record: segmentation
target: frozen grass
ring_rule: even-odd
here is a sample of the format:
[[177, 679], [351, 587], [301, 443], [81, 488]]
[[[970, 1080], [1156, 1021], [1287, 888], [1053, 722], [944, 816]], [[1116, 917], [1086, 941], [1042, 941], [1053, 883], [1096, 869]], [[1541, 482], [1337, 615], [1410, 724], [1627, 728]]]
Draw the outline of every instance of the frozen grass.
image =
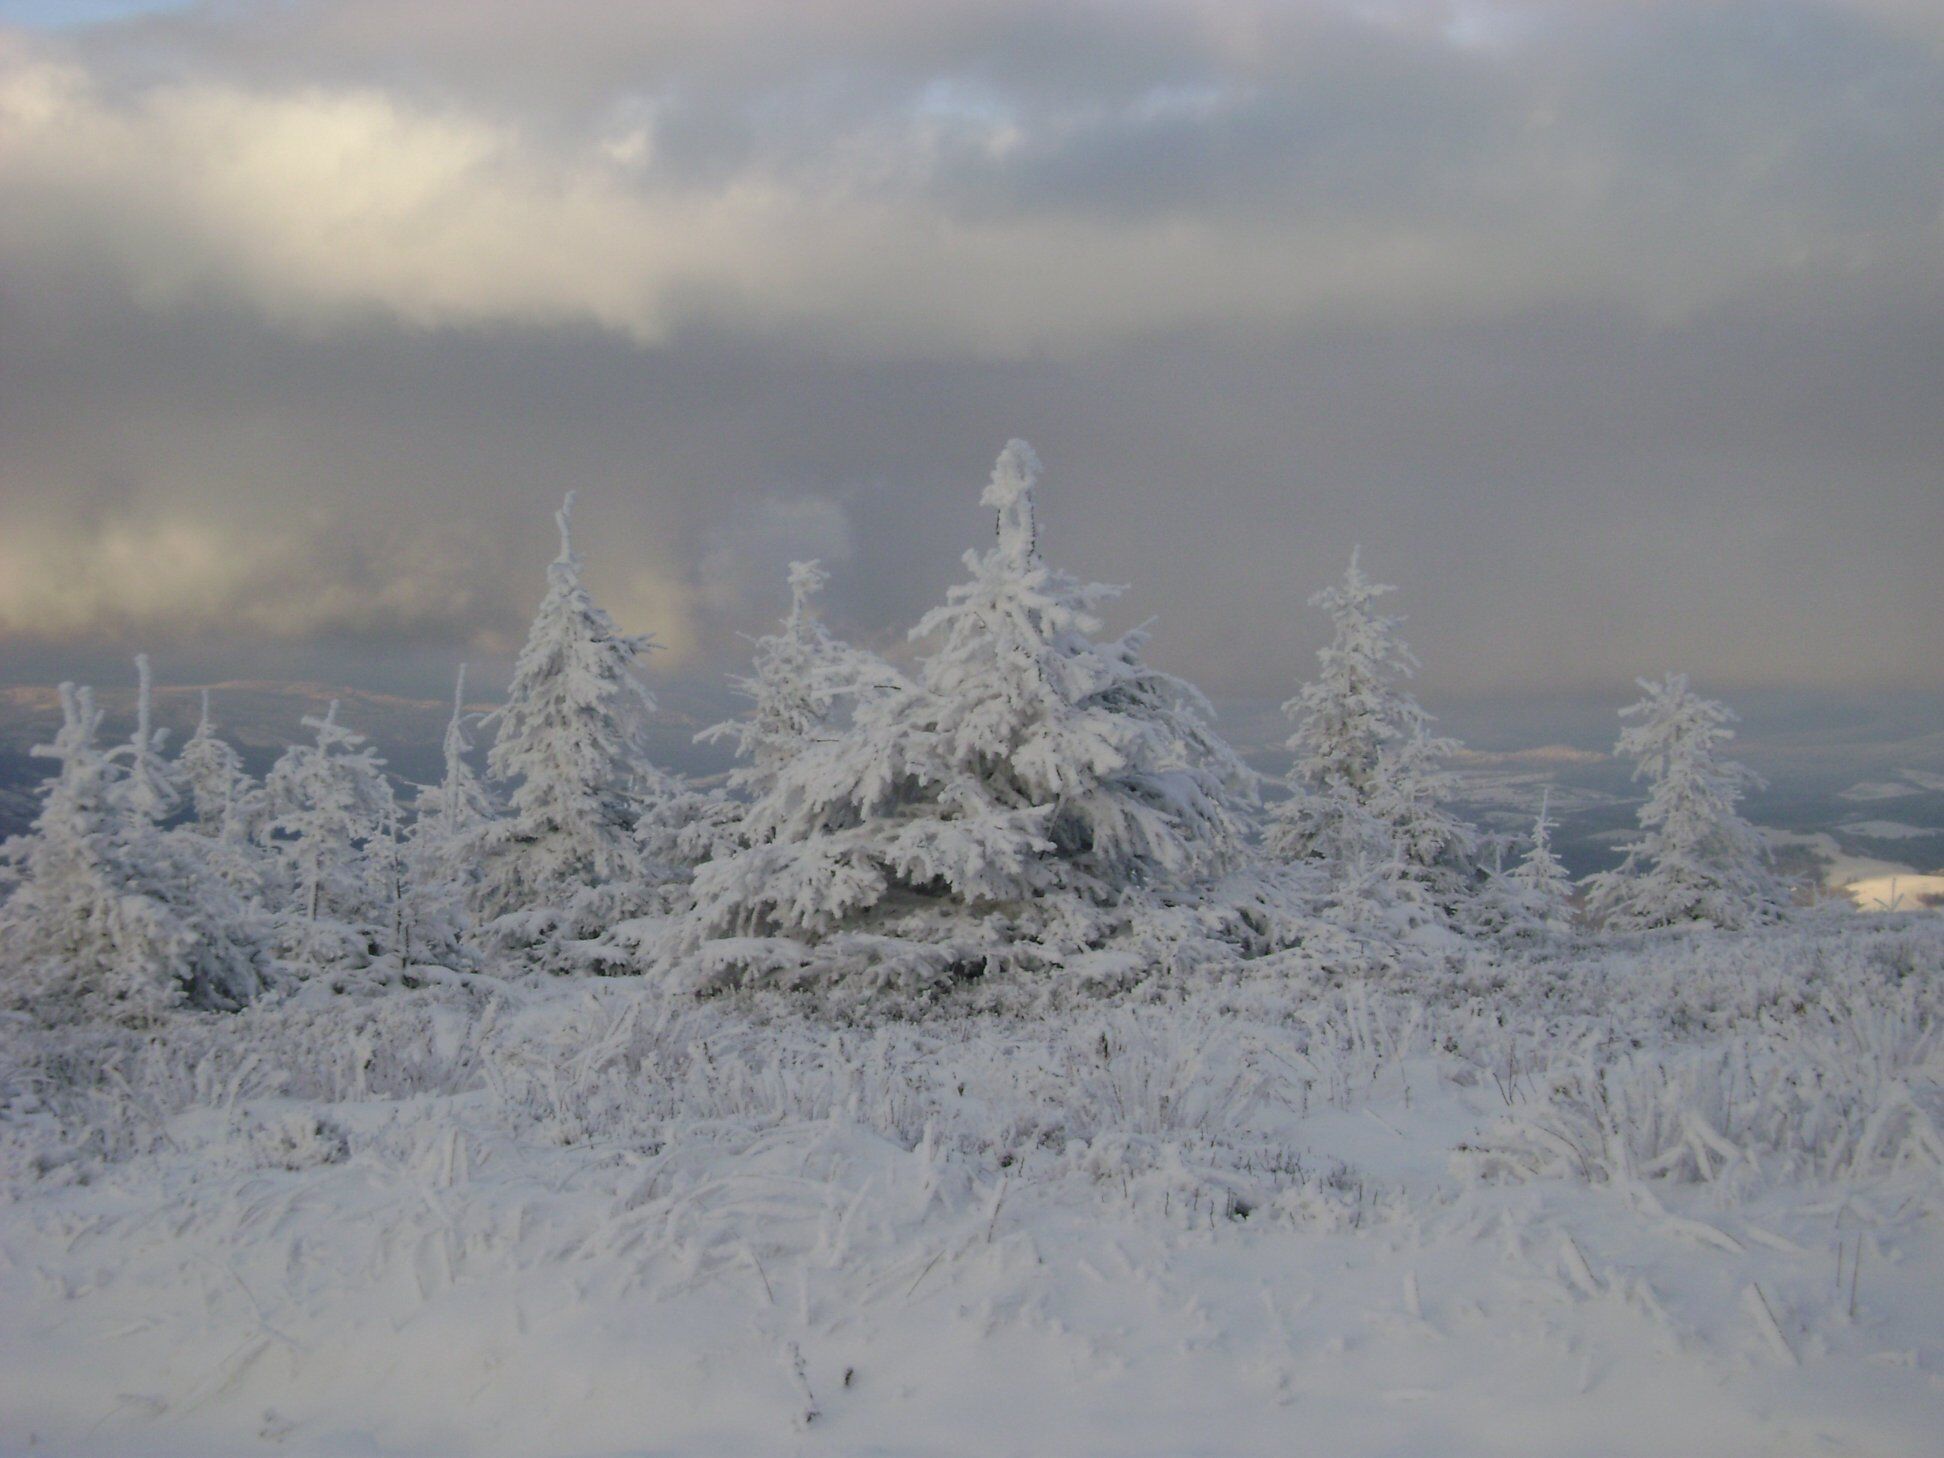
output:
[[1669, 936], [1358, 978], [1291, 954], [1115, 1003], [840, 1025], [784, 995], [668, 1000], [635, 980], [514, 984], [457, 976], [365, 997], [308, 993], [228, 1017], [182, 1016], [156, 1033], [7, 1025], [0, 1056], [0, 1450], [146, 1454], [303, 1453], [1288, 1453], [1293, 1442], [1334, 1453], [1926, 1451], [1944, 1393], [1944, 1113], [1939, 922], [1912, 916], [1738, 935]]

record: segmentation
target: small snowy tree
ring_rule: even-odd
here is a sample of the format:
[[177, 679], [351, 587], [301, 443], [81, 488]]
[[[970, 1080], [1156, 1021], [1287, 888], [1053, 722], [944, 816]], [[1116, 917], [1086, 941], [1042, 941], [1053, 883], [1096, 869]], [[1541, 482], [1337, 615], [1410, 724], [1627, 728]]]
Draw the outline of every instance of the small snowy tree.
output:
[[1323, 671], [1281, 707], [1297, 726], [1287, 745], [1295, 758], [1288, 780], [1291, 795], [1272, 810], [1266, 841], [1272, 851], [1292, 859], [1320, 861], [1344, 889], [1353, 882], [1367, 896], [1374, 869], [1383, 868], [1399, 904], [1428, 903], [1448, 915], [1459, 910], [1480, 880], [1476, 834], [1445, 807], [1454, 779], [1440, 765], [1460, 748], [1455, 740], [1431, 734], [1431, 718], [1403, 686], [1419, 665], [1398, 634], [1399, 620], [1377, 611], [1376, 600], [1395, 588], [1368, 580], [1354, 551], [1344, 581], [1310, 598], [1332, 619], [1332, 642], [1318, 653]]
[[198, 726], [177, 756], [176, 769], [187, 791], [193, 818], [188, 824], [200, 835], [219, 840], [247, 839], [261, 811], [255, 786], [238, 751], [215, 733], [208, 689], [202, 689]]
[[[0, 945], [5, 946], [12, 994], [20, 1000], [74, 1008], [86, 1014], [145, 1019], [177, 1004], [210, 1009], [237, 1008], [261, 990], [264, 977], [249, 910], [179, 835], [161, 831], [154, 821], [157, 776], [131, 773], [140, 756], [103, 753], [97, 741], [101, 715], [89, 690], [64, 682], [60, 690], [64, 724], [52, 743], [31, 752], [58, 762], [33, 830], [3, 848], [21, 883], [0, 909]], [[139, 708], [137, 738], [155, 748]]]
[[420, 790], [415, 803], [416, 815], [411, 840], [414, 863], [422, 880], [437, 877], [461, 886], [476, 878], [471, 856], [473, 843], [496, 812], [492, 799], [466, 757], [473, 747], [464, 709], [466, 665], [460, 664], [457, 674], [452, 712], [442, 740], [443, 773], [439, 783]]
[[450, 959], [460, 954], [463, 936], [470, 923], [468, 896], [479, 877], [474, 855], [479, 839], [496, 814], [492, 799], [466, 757], [473, 747], [464, 709], [466, 665], [461, 664], [457, 672], [452, 713], [442, 740], [443, 772], [439, 783], [420, 789], [415, 804], [415, 818], [405, 842], [405, 863], [411, 885], [401, 903], [410, 923], [402, 929], [401, 943], [416, 943], [425, 955]]
[[731, 784], [757, 797], [769, 789], [780, 771], [811, 742], [828, 736], [834, 707], [855, 687], [860, 654], [832, 637], [811, 604], [828, 579], [818, 562], [791, 562], [788, 577], [792, 603], [777, 632], [755, 639], [752, 674], [732, 680], [735, 688], [751, 702], [745, 716], [712, 726], [696, 736], [699, 742], [731, 740], [742, 763], [731, 773]]
[[180, 828], [183, 833], [198, 837], [198, 849], [215, 873], [240, 895], [256, 903], [273, 897], [274, 869], [258, 841], [267, 812], [262, 788], [248, 775], [238, 750], [216, 735], [207, 688], [202, 691], [198, 726], [177, 756], [174, 772], [184, 791], [192, 817]]
[[1542, 803], [1534, 825], [1531, 842], [1520, 863], [1502, 877], [1508, 911], [1506, 931], [1511, 935], [1532, 936], [1564, 931], [1571, 927], [1573, 881], [1551, 848], [1551, 835], [1556, 823], [1549, 817], [1549, 790], [1542, 794]]
[[182, 790], [176, 770], [162, 755], [167, 731], [152, 728], [152, 675], [149, 657], [144, 652], [135, 656], [138, 679], [135, 728], [130, 741], [112, 753], [126, 764], [126, 777], [120, 793], [128, 808], [155, 824], [168, 819], [181, 806]]
[[306, 716], [300, 722], [315, 733], [313, 743], [292, 745], [275, 763], [266, 780], [271, 845], [283, 861], [289, 899], [282, 916], [286, 951], [319, 966], [361, 965], [379, 954], [390, 940], [395, 917], [396, 875], [391, 859], [396, 820], [394, 797], [380, 761], [357, 734], [337, 722], [339, 703], [333, 699], [324, 717]]
[[571, 491], [556, 517], [561, 539], [560, 553], [548, 569], [548, 587], [519, 658], [504, 706], [489, 717], [498, 733], [488, 757], [489, 774], [508, 789], [509, 815], [486, 826], [478, 839], [480, 878], [474, 895], [482, 916], [500, 919], [499, 939], [511, 945], [538, 946], [562, 937], [583, 937], [650, 904], [653, 888], [673, 873], [648, 859], [636, 831], [645, 813], [678, 792], [673, 780], [649, 762], [644, 741], [645, 722], [655, 703], [634, 672], [637, 660], [654, 645], [649, 637], [622, 634], [581, 581], [581, 560], [571, 544]]
[[1670, 673], [1660, 681], [1638, 680], [1646, 697], [1620, 712], [1639, 721], [1622, 730], [1615, 753], [1636, 760], [1635, 778], [1650, 781], [1649, 797], [1637, 814], [1643, 836], [1627, 847], [1621, 866], [1587, 879], [1589, 916], [1611, 930], [1643, 930], [1700, 923], [1733, 930], [1779, 918], [1787, 898], [1770, 869], [1765, 838], [1737, 812], [1742, 795], [1764, 783], [1748, 768], [1723, 757], [1736, 716], [1726, 706], [1693, 693], [1686, 675]]
[[[1046, 963], [1102, 945], [1145, 899], [1217, 873], [1240, 845], [1235, 795], [1249, 776], [1204, 720], [1206, 705], [1190, 686], [1141, 663], [1142, 631], [1101, 644], [1094, 609], [1116, 590], [1082, 583], [1042, 561], [1037, 540], [1034, 493], [1039, 466], [1029, 447], [1015, 440], [1001, 455], [981, 500], [997, 513], [997, 542], [988, 552], [966, 554], [971, 576], [912, 631], [936, 645], [911, 684], [880, 662], [838, 692], [850, 709], [846, 733], [798, 739], [743, 820], [750, 849], [697, 871], [691, 932], [718, 944], [701, 952], [706, 977], [811, 981], [850, 975], [915, 991], [960, 971], [1011, 959]], [[831, 943], [834, 955], [815, 956], [805, 944]]]

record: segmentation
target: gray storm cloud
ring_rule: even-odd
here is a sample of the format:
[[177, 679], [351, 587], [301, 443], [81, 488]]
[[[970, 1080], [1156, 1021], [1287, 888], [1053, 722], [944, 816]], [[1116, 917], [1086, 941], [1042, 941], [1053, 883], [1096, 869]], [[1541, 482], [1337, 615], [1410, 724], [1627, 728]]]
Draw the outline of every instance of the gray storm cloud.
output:
[[1135, 584], [1128, 611], [1162, 619], [1156, 653], [1222, 692], [1266, 692], [1303, 670], [1314, 633], [1301, 602], [1356, 540], [1405, 593], [1423, 654], [1451, 683], [1577, 686], [1684, 663], [1721, 681], [1936, 685], [1944, 449], [1944, 22], [1920, 4], [974, 3], [559, 5], [373, 2], [190, 6], [99, 26], [0, 32], [0, 427], [0, 646], [28, 677], [59, 655], [136, 640], [231, 643], [272, 663], [313, 644], [372, 655], [504, 650], [536, 592], [550, 502], [572, 484], [603, 524], [589, 555], [597, 587], [680, 668], [714, 672], [780, 599], [767, 581], [791, 555], [837, 558], [831, 605], [855, 632], [890, 634], [935, 595], [984, 525], [974, 499], [987, 456], [1011, 433], [1031, 434], [1048, 460], [1049, 544], [1083, 570]]

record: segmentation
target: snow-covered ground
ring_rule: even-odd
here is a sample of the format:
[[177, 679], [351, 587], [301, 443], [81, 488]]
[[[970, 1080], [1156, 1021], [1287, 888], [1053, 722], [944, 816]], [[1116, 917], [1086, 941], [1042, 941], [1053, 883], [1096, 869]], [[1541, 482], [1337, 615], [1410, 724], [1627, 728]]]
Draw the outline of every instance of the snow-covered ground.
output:
[[1901, 822], [1880, 819], [1876, 820], [1846, 822], [1835, 828], [1848, 835], [1869, 839], [1886, 840], [1920, 839], [1944, 835], [1944, 829], [1909, 825]]
[[1944, 1410], [1943, 921], [1894, 915], [1749, 934], [1657, 936], [1497, 964], [1478, 952], [1434, 974], [1328, 975], [1291, 953], [1173, 994], [845, 1027], [781, 998], [669, 999], [638, 979], [513, 984], [451, 975], [419, 989], [334, 997], [320, 985], [232, 1016], [179, 1014], [161, 1035], [7, 1026], [0, 1065], [0, 1451], [70, 1454], [1109, 1454], [1918, 1454], [1935, 1452]]

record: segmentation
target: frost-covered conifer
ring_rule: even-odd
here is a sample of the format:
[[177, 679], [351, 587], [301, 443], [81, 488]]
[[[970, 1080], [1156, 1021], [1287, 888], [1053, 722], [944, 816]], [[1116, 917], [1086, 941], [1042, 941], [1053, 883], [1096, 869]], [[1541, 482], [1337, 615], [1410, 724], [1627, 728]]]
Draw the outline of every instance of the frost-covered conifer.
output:
[[1533, 827], [1531, 843], [1518, 865], [1502, 876], [1508, 908], [1507, 932], [1514, 935], [1537, 935], [1563, 931], [1571, 927], [1573, 881], [1551, 848], [1551, 835], [1556, 823], [1549, 816], [1549, 790], [1542, 797], [1542, 803]]
[[176, 757], [175, 772], [184, 789], [192, 816], [180, 829], [199, 838], [202, 854], [216, 874], [248, 901], [259, 902], [274, 898], [274, 867], [259, 841], [268, 812], [262, 787], [248, 775], [238, 750], [216, 735], [208, 689], [204, 689], [197, 728]]
[[1620, 712], [1639, 721], [1624, 728], [1614, 752], [1636, 760], [1635, 778], [1647, 778], [1652, 789], [1637, 815], [1643, 836], [1627, 847], [1621, 866], [1587, 879], [1589, 917], [1612, 930], [1641, 930], [1701, 923], [1732, 930], [1777, 919], [1786, 907], [1786, 895], [1769, 868], [1767, 847], [1761, 833], [1738, 814], [1737, 805], [1746, 791], [1763, 785], [1753, 771], [1724, 757], [1736, 716], [1726, 706], [1693, 693], [1686, 675], [1670, 673], [1660, 681], [1638, 680], [1646, 697]]
[[383, 765], [360, 736], [337, 722], [338, 702], [333, 699], [324, 717], [305, 716], [301, 723], [315, 733], [314, 742], [295, 744], [278, 759], [266, 779], [271, 845], [284, 863], [289, 900], [282, 913], [287, 951], [318, 965], [357, 965], [378, 954], [391, 939], [395, 918], [396, 878], [392, 857], [397, 807]]
[[471, 852], [481, 829], [495, 816], [493, 801], [466, 757], [473, 747], [464, 709], [465, 665], [461, 664], [457, 672], [452, 713], [442, 740], [443, 772], [439, 783], [420, 790], [415, 803], [416, 815], [410, 839], [414, 864], [421, 878], [440, 878], [462, 887], [477, 876]]
[[1430, 733], [1431, 719], [1403, 685], [1419, 664], [1397, 633], [1399, 620], [1379, 612], [1375, 601], [1395, 588], [1368, 580], [1354, 551], [1344, 580], [1310, 599], [1332, 618], [1332, 642], [1318, 653], [1323, 671], [1282, 707], [1297, 726], [1287, 745], [1295, 760], [1288, 778], [1291, 797], [1274, 808], [1266, 840], [1273, 852], [1294, 859], [1317, 860], [1339, 872], [1357, 866], [1356, 883], [1368, 887], [1372, 867], [1390, 867], [1401, 902], [1425, 898], [1448, 915], [1460, 909], [1479, 881], [1477, 840], [1473, 830], [1444, 807], [1453, 779], [1440, 765], [1460, 748], [1454, 740]]
[[168, 731], [152, 728], [152, 676], [149, 658], [145, 653], [135, 655], [138, 680], [135, 729], [129, 742], [112, 753], [126, 763], [126, 777], [120, 793], [130, 810], [157, 824], [169, 818], [181, 805], [182, 791], [176, 769], [161, 755]]
[[[142, 1018], [179, 1004], [200, 1008], [236, 1008], [260, 991], [264, 981], [250, 913], [180, 833], [163, 832], [155, 822], [157, 775], [135, 776], [135, 766], [152, 771], [139, 754], [104, 754], [97, 743], [101, 715], [89, 689], [61, 685], [63, 724], [53, 743], [31, 751], [58, 762], [33, 830], [4, 848], [21, 884], [0, 909], [0, 944], [6, 947], [13, 995], [20, 1000], [71, 1007], [87, 1014]], [[138, 713], [138, 741], [155, 745]]]
[[461, 939], [470, 922], [469, 892], [479, 878], [474, 854], [480, 838], [496, 812], [491, 798], [466, 757], [473, 747], [464, 709], [465, 665], [461, 664], [456, 675], [453, 708], [443, 739], [443, 772], [439, 783], [420, 789], [415, 802], [415, 818], [404, 842], [404, 860], [410, 884], [400, 904], [410, 923], [401, 928], [401, 940], [415, 942], [414, 951], [428, 957], [450, 960], [461, 952]]
[[778, 944], [860, 935], [854, 960], [878, 959], [872, 976], [913, 986], [1005, 955], [997, 940], [1015, 941], [1018, 956], [1053, 959], [1097, 945], [1124, 921], [1127, 900], [1194, 882], [1226, 867], [1240, 842], [1234, 795], [1248, 774], [1205, 721], [1206, 705], [1191, 687], [1141, 663], [1142, 631], [1102, 644], [1095, 609], [1116, 589], [1084, 584], [1044, 563], [1037, 542], [1034, 494], [1039, 465], [1026, 443], [1015, 441], [1001, 455], [981, 500], [997, 514], [997, 543], [965, 558], [972, 575], [912, 631], [935, 644], [914, 684], [880, 664], [843, 692], [851, 713], [846, 733], [803, 740], [744, 818], [750, 850], [698, 870], [692, 932], [742, 941], [704, 950], [703, 961], [724, 976], [814, 980], [813, 958]]
[[254, 787], [238, 750], [217, 735], [211, 713], [209, 690], [203, 689], [198, 726], [177, 756], [176, 769], [187, 790], [193, 819], [188, 824], [198, 833], [212, 839], [247, 833]]
[[832, 637], [811, 604], [828, 579], [817, 561], [798, 561], [789, 565], [790, 608], [776, 632], [756, 639], [751, 675], [733, 680], [734, 687], [751, 702], [745, 716], [710, 727], [697, 736], [698, 741], [731, 740], [742, 763], [731, 774], [732, 785], [758, 797], [773, 784], [779, 771], [811, 742], [829, 736], [833, 708], [856, 688], [860, 672], [875, 673], [878, 660]]
[[491, 717], [498, 734], [487, 759], [490, 776], [509, 788], [509, 814], [487, 826], [479, 838], [480, 880], [474, 895], [483, 916], [503, 919], [500, 940], [531, 946], [565, 933], [582, 937], [600, 930], [604, 923], [648, 907], [655, 888], [675, 873], [647, 856], [637, 832], [641, 820], [679, 792], [674, 780], [649, 762], [644, 743], [645, 722], [655, 703], [633, 670], [653, 640], [621, 633], [581, 582], [581, 560], [572, 546], [570, 492], [556, 518], [561, 534], [561, 551], [548, 570], [548, 587], [519, 658], [505, 705]]

